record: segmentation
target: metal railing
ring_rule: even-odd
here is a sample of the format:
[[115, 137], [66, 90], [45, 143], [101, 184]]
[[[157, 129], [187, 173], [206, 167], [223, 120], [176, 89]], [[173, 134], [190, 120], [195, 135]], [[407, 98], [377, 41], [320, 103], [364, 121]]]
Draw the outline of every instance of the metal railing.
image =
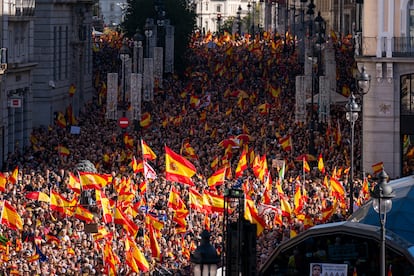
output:
[[393, 57], [414, 57], [414, 38], [412, 37], [394, 37], [393, 40]]

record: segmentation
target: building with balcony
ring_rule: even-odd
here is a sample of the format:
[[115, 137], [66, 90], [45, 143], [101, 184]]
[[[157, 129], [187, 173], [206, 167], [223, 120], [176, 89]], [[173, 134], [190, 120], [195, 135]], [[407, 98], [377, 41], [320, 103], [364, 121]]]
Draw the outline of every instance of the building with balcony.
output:
[[389, 1], [379, 0], [377, 1], [365, 1], [362, 11], [362, 36], [358, 38], [357, 45], [360, 45], [360, 49], [356, 54], [357, 63], [361, 66], [365, 66], [368, 73], [372, 76], [371, 89], [362, 99], [363, 141], [363, 163], [365, 168], [369, 169], [373, 163], [383, 162], [385, 169], [391, 177], [396, 177], [413, 174], [414, 170], [414, 62], [413, 56], [414, 52], [413, 42], [414, 32], [414, 1], [410, 0]]

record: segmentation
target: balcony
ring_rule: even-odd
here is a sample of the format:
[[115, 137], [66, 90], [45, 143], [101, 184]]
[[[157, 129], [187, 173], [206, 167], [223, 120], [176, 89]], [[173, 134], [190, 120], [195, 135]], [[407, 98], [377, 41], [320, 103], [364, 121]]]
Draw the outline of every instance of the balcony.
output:
[[414, 57], [414, 38], [412, 37], [394, 37], [393, 40], [393, 57]]
[[22, 17], [29, 16], [34, 16], [35, 6], [35, 0], [16, 0], [18, 1], [13, 1], [9, 3], [9, 8], [10, 12], [9, 16], [18, 16]]
[[[389, 39], [385, 37], [381, 38], [379, 41], [374, 37], [367, 37], [355, 36], [355, 56], [377, 56], [377, 49], [380, 53], [380, 57], [414, 57], [414, 37], [393, 37]], [[387, 50], [389, 54], [387, 56]]]

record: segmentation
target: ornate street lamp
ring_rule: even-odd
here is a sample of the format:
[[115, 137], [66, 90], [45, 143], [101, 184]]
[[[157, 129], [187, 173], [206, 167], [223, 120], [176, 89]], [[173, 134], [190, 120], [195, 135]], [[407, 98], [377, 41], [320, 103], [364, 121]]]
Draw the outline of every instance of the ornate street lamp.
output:
[[241, 9], [242, 11], [241, 5], [239, 5], [237, 13], [237, 18], [238, 34], [240, 38], [241, 36]]
[[221, 33], [220, 32], [221, 27], [221, 23], [222, 17], [220, 13], [218, 13], [217, 16], [217, 34]]
[[353, 212], [354, 198], [354, 182], [353, 184], [354, 178], [354, 136], [355, 122], [356, 122], [358, 118], [358, 114], [361, 110], [360, 106], [356, 102], [354, 94], [351, 94], [347, 103], [345, 107], [346, 111], [346, 119], [350, 122], [351, 136], [351, 143], [350, 148], [351, 146], [350, 152], [351, 150], [350, 156], [351, 154], [350, 167], [350, 174], [349, 181], [350, 193], [349, 198], [350, 196], [350, 202], [349, 213], [352, 214]]
[[250, 0], [247, 5], [248, 13], [249, 17], [248, 18], [247, 30], [250, 35], [251, 21], [251, 8], [252, 6]]
[[371, 76], [366, 72], [365, 67], [362, 67], [361, 71], [358, 71], [358, 73], [356, 77], [356, 82], [357, 90], [358, 94], [363, 95], [367, 94], [369, 91], [370, 90]]
[[145, 38], [144, 37], [141, 33], [138, 27], [133, 37], [134, 41], [134, 50], [133, 55], [134, 60], [133, 65], [134, 63], [133, 72], [136, 73], [142, 73], [142, 59], [143, 57], [142, 44]]
[[192, 264], [193, 268], [193, 274], [191, 275], [198, 276], [215, 276], [217, 272], [217, 265], [220, 260], [220, 258], [214, 246], [210, 242], [210, 234], [207, 230], [203, 230], [201, 234], [201, 241], [200, 245], [196, 248], [194, 252], [190, 254], [190, 260]]
[[127, 44], [126, 40], [124, 40], [122, 45], [120, 49], [119, 55], [122, 62], [122, 101], [123, 117], [125, 117], [126, 112], [127, 108], [126, 97], [126, 88], [127, 90], [126, 83], [126, 62], [128, 58], [129, 60], [130, 54], [130, 50]]
[[385, 248], [386, 247], [385, 234], [386, 215], [392, 208], [392, 199], [395, 195], [392, 188], [388, 183], [388, 177], [387, 173], [383, 170], [379, 175], [379, 180], [373, 191], [371, 193], [373, 207], [375, 211], [379, 214], [379, 219], [381, 231], [381, 248], [380, 271], [380, 276], [385, 276], [386, 267], [386, 263]]
[[153, 34], [152, 27], [150, 23], [150, 19], [148, 18], [147, 17], [146, 22], [144, 27], [144, 31], [146, 38], [146, 57], [149, 58], [150, 53], [149, 49], [150, 41], [149, 41]]

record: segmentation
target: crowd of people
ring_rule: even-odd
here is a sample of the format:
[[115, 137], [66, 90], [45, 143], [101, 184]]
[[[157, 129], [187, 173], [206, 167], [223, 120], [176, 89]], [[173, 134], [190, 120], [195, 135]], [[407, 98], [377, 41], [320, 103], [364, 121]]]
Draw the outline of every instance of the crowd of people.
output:
[[[239, 187], [254, 203], [259, 215], [265, 224], [257, 239], [257, 268], [261, 266], [276, 246], [315, 224], [346, 219], [349, 214], [348, 186], [349, 154], [348, 133], [343, 116], [342, 106], [332, 105], [329, 122], [295, 122], [295, 76], [304, 74], [298, 58], [298, 47], [292, 38], [287, 39], [265, 33], [260, 36], [235, 39], [228, 34], [219, 37], [195, 36], [188, 52], [188, 70], [180, 74], [172, 74], [165, 77], [154, 90], [154, 102], [143, 102], [142, 112], [150, 115], [150, 122], [130, 126], [125, 132], [113, 121], [105, 120], [105, 85], [106, 73], [117, 70], [117, 52], [121, 44], [122, 35], [111, 33], [102, 35], [95, 43], [94, 58], [96, 97], [83, 107], [76, 119], [80, 132], [76, 134], [58, 124], [33, 130], [30, 146], [21, 151], [10, 153], [3, 169], [3, 176], [7, 183], [1, 194], [2, 200], [10, 202], [22, 220], [22, 229], [11, 229], [6, 223], [0, 226], [1, 271], [5, 275], [151, 275], [189, 275], [190, 254], [197, 247], [202, 231], [208, 229], [219, 254], [223, 254], [223, 233], [225, 226], [223, 211], [210, 211], [191, 207], [189, 185], [165, 180], [165, 145], [188, 160], [197, 168], [193, 188], [200, 194], [211, 193], [222, 197], [225, 188]], [[111, 176], [101, 190], [76, 191], [73, 187], [73, 176], [79, 173], [82, 160], [89, 160], [98, 174]], [[146, 160], [156, 173], [156, 179], [148, 179], [143, 171], [134, 167], [133, 160], [143, 161], [141, 141], [145, 142], [157, 157]], [[361, 205], [366, 199], [363, 179], [357, 177], [354, 181], [354, 202]], [[228, 167], [224, 183], [209, 187], [208, 178], [222, 167]], [[346, 57], [339, 51], [352, 51], [352, 46], [345, 38], [331, 43], [336, 50], [338, 59]], [[177, 191], [186, 211], [183, 217], [177, 217], [178, 210], [171, 201], [172, 190]], [[237, 178], [235, 173], [243, 150], [248, 152], [246, 169]], [[68, 202], [60, 209], [51, 206], [52, 191]], [[84, 218], [74, 215], [73, 209], [80, 205], [93, 214], [93, 218]], [[112, 204], [112, 219], [108, 221], [103, 209], [104, 197]], [[265, 177], [259, 176], [253, 169], [256, 158], [268, 164], [259, 171], [265, 173]], [[133, 223], [128, 227], [116, 221], [116, 208], [128, 217], [125, 221]], [[329, 179], [336, 179], [344, 189], [343, 196], [333, 191]], [[49, 195], [50, 201], [26, 196], [34, 192]], [[340, 83], [353, 83], [349, 76], [344, 73], [338, 77]], [[300, 206], [295, 202], [298, 188], [301, 192]], [[353, 59], [340, 61], [350, 67], [354, 66]], [[304, 168], [304, 159], [300, 156], [307, 156], [305, 160], [310, 166], [310, 171]], [[308, 110], [308, 119], [318, 109]], [[120, 187], [127, 187], [128, 197]], [[154, 241], [151, 228], [156, 228]], [[287, 201], [290, 209], [283, 205], [283, 200]], [[148, 264], [139, 257], [141, 252]], [[335, 208], [326, 215], [330, 206]], [[288, 136], [288, 142], [280, 142]]]

